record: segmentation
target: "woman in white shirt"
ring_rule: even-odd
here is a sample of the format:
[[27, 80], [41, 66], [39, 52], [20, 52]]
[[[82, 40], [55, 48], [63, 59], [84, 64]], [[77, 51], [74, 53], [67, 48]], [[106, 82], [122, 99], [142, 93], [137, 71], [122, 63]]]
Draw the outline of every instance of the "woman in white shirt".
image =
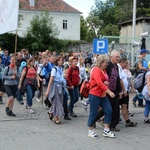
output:
[[[87, 78], [85, 66], [85, 61], [84, 57], [80, 57], [79, 60], [79, 62], [77, 66], [79, 67], [79, 73], [81, 74], [79, 74], [81, 82], [80, 82], [79, 86], [79, 90], [80, 92], [80, 88], [84, 80], [87, 80]], [[81, 100], [83, 100], [83, 96], [81, 94]]]

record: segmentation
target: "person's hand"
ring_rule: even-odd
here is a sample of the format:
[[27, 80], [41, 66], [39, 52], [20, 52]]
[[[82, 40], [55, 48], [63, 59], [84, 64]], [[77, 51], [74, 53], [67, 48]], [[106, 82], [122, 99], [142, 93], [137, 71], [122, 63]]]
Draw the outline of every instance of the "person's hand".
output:
[[119, 99], [122, 99], [122, 93], [121, 92], [117, 94], [119, 94]]
[[108, 81], [104, 81], [104, 83], [107, 87], [109, 84], [109, 82]]
[[19, 83], [18, 87], [19, 91], [21, 89], [21, 85]]
[[113, 98], [115, 97], [115, 94], [113, 92], [109, 92], [110, 97]]
[[10, 79], [15, 79], [16, 77], [16, 75], [14, 75], [10, 77], [12, 78]]
[[45, 95], [47, 98], [49, 94], [48, 90], [47, 89]]
[[127, 95], [127, 91], [123, 91], [124, 97], [128, 96]]
[[69, 87], [69, 89], [74, 89], [74, 86], [70, 86], [72, 87]]

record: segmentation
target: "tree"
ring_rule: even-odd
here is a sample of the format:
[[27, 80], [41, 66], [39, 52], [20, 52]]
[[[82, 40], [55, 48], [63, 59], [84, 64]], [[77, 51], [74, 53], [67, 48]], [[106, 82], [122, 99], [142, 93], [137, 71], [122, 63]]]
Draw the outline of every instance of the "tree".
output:
[[59, 32], [56, 26], [52, 21], [53, 21], [53, 18], [49, 16], [49, 13], [47, 12], [42, 12], [41, 15], [36, 15], [30, 23], [30, 27], [28, 28], [27, 29], [26, 39], [27, 43], [26, 44], [29, 49], [36, 50], [46, 50], [49, 46], [49, 45], [53, 46], [53, 39], [54, 41], [59, 33]]
[[82, 40], [86, 40], [87, 32], [88, 32], [88, 28], [87, 23], [83, 16], [81, 14], [80, 21], [80, 39]]

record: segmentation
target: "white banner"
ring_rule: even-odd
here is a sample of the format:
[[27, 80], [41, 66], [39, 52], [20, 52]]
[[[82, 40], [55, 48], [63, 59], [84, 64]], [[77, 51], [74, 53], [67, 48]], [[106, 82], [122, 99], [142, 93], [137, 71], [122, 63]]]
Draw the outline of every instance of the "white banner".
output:
[[7, 32], [16, 30], [18, 26], [18, 18], [19, 4], [19, 0], [0, 0], [0, 34], [6, 33]]

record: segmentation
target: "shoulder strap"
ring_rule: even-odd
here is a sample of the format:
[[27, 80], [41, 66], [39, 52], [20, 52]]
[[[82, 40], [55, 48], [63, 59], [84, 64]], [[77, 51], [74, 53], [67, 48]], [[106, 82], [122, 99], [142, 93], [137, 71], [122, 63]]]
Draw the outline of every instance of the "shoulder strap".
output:
[[9, 66], [7, 66], [7, 70], [6, 75], [7, 77], [9, 70]]
[[28, 72], [28, 67], [24, 67], [26, 68], [26, 72], [24, 77], [25, 79]]

